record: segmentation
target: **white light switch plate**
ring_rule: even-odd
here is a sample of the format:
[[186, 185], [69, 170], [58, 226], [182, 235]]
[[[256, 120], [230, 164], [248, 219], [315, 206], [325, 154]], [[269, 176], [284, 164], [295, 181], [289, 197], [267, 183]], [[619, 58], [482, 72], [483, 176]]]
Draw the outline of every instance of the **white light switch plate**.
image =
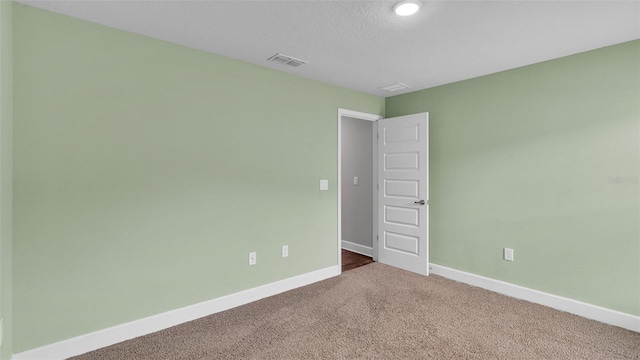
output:
[[510, 248], [504, 248], [503, 251], [503, 256], [504, 260], [509, 261], [514, 261], [514, 250]]
[[328, 180], [320, 180], [320, 190], [328, 190]]
[[354, 178], [353, 176], [353, 185], [355, 186], [359, 185], [359, 179], [356, 175]]

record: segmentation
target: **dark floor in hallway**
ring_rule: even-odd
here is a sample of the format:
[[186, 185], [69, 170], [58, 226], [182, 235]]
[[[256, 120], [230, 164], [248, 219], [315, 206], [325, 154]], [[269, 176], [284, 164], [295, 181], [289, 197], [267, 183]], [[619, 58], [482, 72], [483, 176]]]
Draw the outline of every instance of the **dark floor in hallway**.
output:
[[342, 249], [342, 272], [354, 269], [361, 266], [366, 265], [373, 262], [371, 257], [352, 252], [344, 249]]

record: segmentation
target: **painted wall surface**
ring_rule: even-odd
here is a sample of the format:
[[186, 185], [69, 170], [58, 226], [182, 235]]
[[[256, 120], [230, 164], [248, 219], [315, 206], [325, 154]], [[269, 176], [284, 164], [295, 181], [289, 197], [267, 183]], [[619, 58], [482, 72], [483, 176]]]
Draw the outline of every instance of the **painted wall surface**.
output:
[[[376, 114], [384, 113], [384, 99], [344, 89], [17, 4], [14, 4], [14, 280], [14, 353], [19, 352], [86, 333], [323, 268], [337, 265], [337, 108], [344, 108]], [[257, 266], [246, 265], [249, 251], [257, 251]], [[319, 179], [329, 179], [330, 191], [319, 191]], [[280, 258], [281, 245], [289, 244], [289, 258]]]
[[[640, 316], [640, 202], [639, 181], [640, 169], [640, 41], [634, 41], [513, 70], [386, 99], [386, 117], [426, 111], [430, 113], [430, 254], [434, 263]], [[502, 247], [512, 247], [515, 251], [515, 262], [502, 261]]]
[[[342, 205], [341, 220], [342, 240], [351, 242], [369, 247], [373, 246], [373, 189], [373, 173], [372, 132], [373, 122], [346, 117], [342, 117], [341, 147], [342, 155], [341, 170], [342, 182], [341, 187]], [[354, 176], [358, 176], [358, 185], [353, 185]]]
[[13, 61], [12, 44], [12, 1], [0, 0], [0, 318], [3, 322], [2, 343], [0, 347], [0, 359], [10, 359], [12, 354], [12, 237], [12, 135], [13, 113], [13, 98], [12, 65]]

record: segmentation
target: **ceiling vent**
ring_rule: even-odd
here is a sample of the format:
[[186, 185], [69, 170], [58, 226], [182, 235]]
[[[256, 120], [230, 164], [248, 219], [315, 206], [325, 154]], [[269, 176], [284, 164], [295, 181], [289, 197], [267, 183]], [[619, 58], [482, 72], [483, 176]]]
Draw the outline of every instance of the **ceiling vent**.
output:
[[269, 58], [268, 61], [270, 61], [294, 67], [298, 67], [302, 65], [306, 64], [309, 62], [299, 59], [278, 53], [277, 54]]
[[408, 89], [411, 87], [410, 86], [400, 83], [397, 83], [382, 87], [379, 87], [379, 89], [384, 90], [388, 92], [395, 92], [401, 90]]

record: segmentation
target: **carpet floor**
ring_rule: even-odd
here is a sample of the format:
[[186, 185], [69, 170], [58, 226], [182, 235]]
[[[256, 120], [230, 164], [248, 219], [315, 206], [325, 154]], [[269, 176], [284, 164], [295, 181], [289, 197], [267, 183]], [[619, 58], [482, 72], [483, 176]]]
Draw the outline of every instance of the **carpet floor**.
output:
[[132, 359], [492, 359], [640, 359], [640, 334], [456, 282], [434, 275], [425, 277], [373, 262], [330, 279], [105, 348], [72, 358], [77, 360]]

